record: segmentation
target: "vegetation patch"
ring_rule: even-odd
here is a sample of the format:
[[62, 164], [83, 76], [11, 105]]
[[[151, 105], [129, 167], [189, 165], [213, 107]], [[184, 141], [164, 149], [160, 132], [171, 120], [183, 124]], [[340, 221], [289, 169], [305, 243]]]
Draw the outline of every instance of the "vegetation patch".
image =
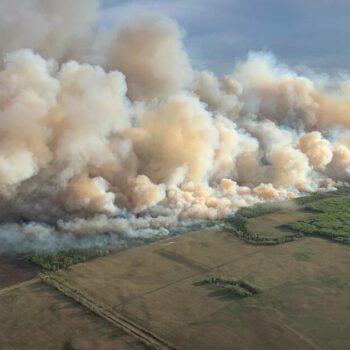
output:
[[306, 209], [312, 210], [324, 213], [336, 213], [340, 212], [345, 213], [350, 213], [349, 204], [350, 206], [350, 196], [338, 196], [336, 197], [328, 198], [317, 202], [307, 206]]
[[347, 285], [347, 283], [343, 281], [341, 277], [335, 275], [327, 274], [323, 274], [318, 276], [317, 276], [314, 281], [314, 282], [317, 286], [333, 288], [342, 288]]
[[301, 232], [306, 235], [312, 236], [316, 236], [336, 241], [341, 243], [350, 244], [350, 196], [335, 196], [335, 197], [324, 199], [312, 204], [306, 206], [305, 209], [315, 213], [310, 217], [296, 222], [288, 223], [285, 227], [297, 232]]
[[310, 194], [304, 196], [294, 199], [295, 203], [299, 205], [303, 205], [315, 202], [323, 199], [328, 197], [328, 196], [332, 195], [333, 192], [318, 192]]
[[105, 256], [113, 252], [107, 248], [97, 247], [92, 248], [84, 249], [74, 249], [66, 250], [55, 252], [41, 253], [37, 253], [29, 255], [24, 255], [24, 259], [28, 261], [37, 266], [49, 271], [56, 271], [60, 269], [65, 269], [72, 265], [94, 259], [95, 258]]
[[252, 218], [260, 216], [267, 214], [273, 213], [282, 209], [283, 207], [283, 203], [281, 202], [276, 202], [272, 203], [260, 203], [250, 207], [245, 207], [238, 210], [236, 214], [242, 216], [246, 218]]
[[238, 213], [233, 217], [228, 218], [224, 227], [226, 231], [233, 233], [236, 237], [250, 244], [259, 245], [275, 245], [290, 242], [299, 239], [304, 236], [298, 232], [280, 237], [272, 237], [264, 236], [254, 232], [251, 232], [248, 227], [248, 218]]
[[69, 340], [65, 342], [62, 348], [62, 350], [76, 350], [75, 346], [74, 348], [73, 346], [71, 342], [71, 340], [70, 342]]
[[329, 198], [333, 198], [337, 196], [349, 196], [350, 194], [350, 187], [346, 187], [344, 186], [345, 187], [340, 187], [333, 191], [321, 192], [317, 192], [313, 193], [294, 199], [294, 202], [299, 205], [305, 205], [310, 203], [317, 202], [321, 200]]
[[251, 283], [243, 280], [233, 278], [217, 277], [208, 277], [201, 281], [200, 285], [209, 285], [219, 289], [227, 290], [232, 296], [243, 298], [251, 296], [258, 293], [259, 289]]
[[229, 315], [231, 320], [236, 321], [236, 324], [240, 325], [244, 324], [245, 316], [245, 315], [240, 307], [237, 303], [230, 303], [225, 309], [226, 314]]
[[[301, 238], [305, 235], [323, 237], [341, 243], [350, 244], [350, 188], [344, 187], [335, 191], [314, 193], [288, 202], [266, 203], [261, 203], [252, 207], [239, 209], [236, 214], [226, 219], [224, 227], [227, 231], [231, 232], [238, 238], [250, 244], [259, 245], [274, 245], [293, 241]], [[299, 213], [305, 213], [300, 217], [294, 219], [298, 221], [289, 222], [291, 213]], [[272, 221], [276, 226], [270, 226], [271, 233], [266, 229], [269, 225], [264, 226], [264, 218], [267, 218], [266, 222]], [[261, 228], [256, 224], [256, 220], [263, 220]], [[298, 255], [297, 259], [306, 261], [307, 257]], [[258, 218], [263, 215], [267, 215], [262, 218]], [[285, 217], [285, 221], [280, 219]], [[265, 235], [261, 232], [265, 230]], [[250, 225], [251, 221], [255, 224]], [[278, 224], [279, 220], [283, 221]]]

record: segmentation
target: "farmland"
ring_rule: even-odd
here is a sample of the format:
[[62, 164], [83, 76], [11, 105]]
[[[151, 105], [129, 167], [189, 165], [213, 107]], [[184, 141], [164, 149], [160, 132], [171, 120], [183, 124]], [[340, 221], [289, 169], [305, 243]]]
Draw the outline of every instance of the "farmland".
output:
[[0, 330], [0, 349], [58, 349], [62, 350], [75, 349], [120, 349], [125, 350], [129, 349], [140, 350], [145, 348], [134, 339], [109, 324], [92, 313], [76, 304], [76, 303], [42, 282], [36, 280], [31, 283], [24, 284], [5, 293], [0, 294], [0, 322], [2, 326]]
[[[53, 275], [63, 285], [79, 291], [107, 309], [127, 318], [178, 347], [185, 349], [213, 349], [219, 345], [221, 349], [231, 349], [236, 345], [243, 349], [323, 349], [346, 349], [350, 340], [347, 330], [350, 326], [346, 310], [350, 308], [348, 295], [350, 291], [348, 266], [350, 259], [348, 247], [316, 238], [309, 238], [281, 245], [269, 246], [252, 246], [232, 237], [226, 232], [207, 231], [180, 236], [173, 240], [131, 250], [83, 264], [77, 265], [66, 271], [62, 270]], [[218, 290], [198, 284], [208, 275], [227, 276], [248, 281], [259, 287], [261, 293], [243, 299], [232, 297], [228, 291]]]
[[[144, 349], [148, 348], [171, 349], [278, 349], [347, 349], [350, 342], [350, 320], [348, 316], [350, 309], [350, 247], [336, 237], [347, 237], [349, 197], [345, 191], [315, 195], [288, 202], [271, 204], [241, 210], [236, 217], [228, 218], [221, 229], [208, 229], [175, 236], [153, 243], [114, 253], [79, 252], [76, 258], [69, 260], [72, 252], [37, 257], [36, 266], [15, 258], [3, 257], [0, 295], [1, 349]], [[301, 229], [300, 225], [320, 225], [326, 230], [333, 230], [333, 237]]]

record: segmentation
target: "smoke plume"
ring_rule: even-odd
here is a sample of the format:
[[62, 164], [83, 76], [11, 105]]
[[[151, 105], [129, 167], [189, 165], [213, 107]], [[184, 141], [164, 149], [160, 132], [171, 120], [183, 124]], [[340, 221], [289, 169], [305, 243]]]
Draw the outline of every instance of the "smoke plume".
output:
[[[241, 207], [264, 201], [289, 199], [303, 194], [348, 184], [350, 175], [350, 79], [298, 74], [266, 53], [250, 53], [246, 60], [237, 62], [226, 76], [218, 77], [210, 71], [198, 71], [191, 63], [182, 43], [183, 32], [173, 20], [151, 16], [139, 17], [120, 23], [103, 37], [96, 35], [97, 1], [0, 0], [0, 68], [0, 244], [3, 250], [49, 249], [80, 245], [90, 245], [95, 234], [117, 233], [119, 243], [126, 239], [166, 234], [177, 224], [186, 225], [194, 220], [221, 219]], [[101, 65], [93, 65], [97, 40], [104, 40]]]

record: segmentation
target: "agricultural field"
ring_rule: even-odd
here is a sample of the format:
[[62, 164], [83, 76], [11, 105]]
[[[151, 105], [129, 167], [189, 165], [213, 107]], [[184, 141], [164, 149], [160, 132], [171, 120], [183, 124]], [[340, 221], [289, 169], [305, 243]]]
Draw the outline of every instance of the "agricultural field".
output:
[[[51, 275], [53, 279], [67, 289], [78, 291], [100, 306], [126, 318], [164, 339], [174, 346], [184, 349], [232, 349], [235, 345], [241, 349], [347, 349], [350, 341], [348, 313], [350, 309], [350, 272], [348, 268], [350, 261], [350, 251], [346, 245], [336, 244], [317, 238], [308, 238], [284, 244], [271, 246], [253, 246], [235, 238], [228, 232], [207, 231], [183, 235], [170, 240], [126, 251], [74, 266], [67, 270], [61, 270]], [[260, 292], [249, 297], [241, 298], [234, 296], [227, 290], [219, 290], [201, 283], [208, 275], [229, 277], [250, 282], [259, 288]]]
[[0, 349], [9, 350], [18, 350], [22, 349], [31, 350], [44, 349], [51, 350], [90, 350], [99, 349], [141, 350], [146, 349], [141, 343], [79, 305], [56, 290], [37, 279], [33, 279], [21, 284], [4, 289], [0, 289]]
[[[223, 350], [237, 348], [245, 350], [316, 349], [346, 350], [350, 343], [350, 297], [350, 246], [338, 237], [348, 237], [349, 228], [348, 215], [350, 195], [344, 190], [338, 192], [317, 194], [292, 201], [257, 206], [240, 210], [236, 216], [227, 219], [221, 229], [209, 229], [178, 235], [156, 242], [116, 252], [106, 250], [66, 251], [51, 254], [26, 256], [21, 259], [2, 257], [0, 287], [0, 321], [3, 326], [0, 332], [0, 349], [55, 349], [59, 350], [90, 349], [180, 349]], [[333, 236], [301, 229], [306, 225], [320, 226]]]
[[0, 255], [0, 289], [8, 287], [12, 285], [27, 281], [35, 277], [39, 271], [39, 269], [24, 260], [17, 257], [11, 256]]
[[257, 233], [257, 234], [265, 237], [278, 238], [287, 236], [290, 232], [286, 230], [281, 227], [287, 222], [293, 222], [305, 219], [311, 215], [300, 210], [290, 209], [282, 209], [278, 211], [267, 215], [260, 216], [249, 219], [248, 223], [248, 227], [249, 231]]

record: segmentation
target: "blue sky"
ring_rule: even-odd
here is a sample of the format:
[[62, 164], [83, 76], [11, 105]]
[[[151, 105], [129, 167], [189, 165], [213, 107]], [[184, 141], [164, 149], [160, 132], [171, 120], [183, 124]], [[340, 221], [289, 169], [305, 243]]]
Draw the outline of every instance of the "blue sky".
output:
[[148, 12], [154, 12], [164, 14], [176, 19], [186, 32], [185, 44], [195, 65], [200, 68], [208, 68], [220, 73], [229, 72], [232, 68], [235, 60], [245, 57], [249, 50], [265, 50], [273, 52], [277, 57], [294, 66], [306, 66], [318, 72], [333, 72], [345, 70], [350, 71], [350, 0], [172, 0], [103, 0], [103, 9], [101, 13], [101, 22], [108, 26], [124, 17], [133, 16], [137, 13]]

